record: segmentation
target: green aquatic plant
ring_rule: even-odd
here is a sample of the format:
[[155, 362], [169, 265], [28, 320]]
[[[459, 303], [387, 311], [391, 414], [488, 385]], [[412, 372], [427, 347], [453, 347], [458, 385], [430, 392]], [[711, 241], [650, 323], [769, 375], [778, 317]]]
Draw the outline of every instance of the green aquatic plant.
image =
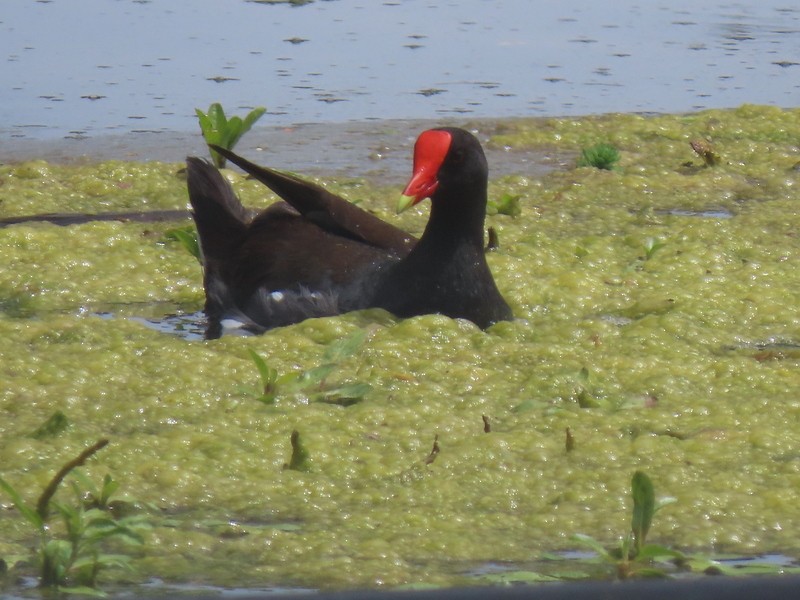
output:
[[666, 505], [674, 502], [675, 498], [666, 498], [656, 501], [654, 487], [649, 477], [641, 471], [635, 471], [631, 481], [631, 491], [633, 505], [630, 530], [621, 540], [617, 548], [608, 549], [588, 535], [579, 534], [572, 537], [575, 541], [595, 551], [601, 561], [614, 567], [616, 575], [619, 579], [627, 579], [635, 577], [665, 577], [669, 572], [657, 564], [667, 561], [682, 563], [686, 561], [686, 557], [680, 552], [663, 546], [646, 543], [655, 513]]
[[[244, 119], [237, 116], [227, 118], [223, 108], [220, 103], [212, 103], [206, 114], [201, 109], [195, 109], [204, 138], [207, 144], [217, 145], [231, 151], [241, 138], [267, 110], [263, 107], [257, 107], [250, 111]], [[210, 149], [212, 159], [216, 168], [223, 168], [226, 163], [226, 159], [212, 149]]]
[[259, 385], [255, 387], [244, 386], [240, 388], [242, 392], [265, 404], [272, 404], [280, 394], [289, 395], [299, 393], [305, 394], [313, 401], [345, 405], [353, 404], [361, 400], [372, 388], [368, 383], [358, 382], [330, 386], [327, 381], [328, 376], [336, 370], [341, 362], [356, 352], [366, 338], [367, 332], [359, 329], [355, 334], [331, 344], [324, 354], [322, 364], [303, 371], [295, 371], [281, 375], [272, 367], [255, 351], [248, 349], [249, 356], [254, 363], [259, 373]]
[[612, 145], [607, 143], [600, 143], [593, 146], [583, 149], [577, 163], [577, 167], [593, 167], [602, 170], [613, 170], [620, 157], [618, 150]]
[[[130, 557], [124, 554], [113, 554], [105, 551], [103, 546], [105, 541], [114, 540], [139, 545], [144, 542], [139, 531], [147, 525], [138, 517], [114, 518], [108, 510], [110, 498], [119, 487], [110, 476], [106, 476], [96, 504], [86, 503], [86, 493], [76, 481], [69, 482], [74, 494], [74, 502], [70, 504], [56, 501], [54, 497], [60, 485], [66, 477], [107, 444], [108, 440], [102, 439], [83, 451], [79, 456], [63, 465], [42, 492], [35, 506], [25, 501], [15, 487], [0, 476], [0, 487], [11, 499], [13, 503], [29, 524], [33, 526], [39, 536], [39, 546], [36, 556], [39, 567], [39, 587], [75, 594], [104, 595], [96, 589], [98, 573], [105, 568], [130, 568]], [[62, 519], [61, 536], [56, 535], [58, 530], [50, 521], [51, 509]], [[24, 561], [14, 558], [12, 565]]]
[[664, 247], [665, 243], [660, 241], [655, 238], [648, 238], [644, 244], [645, 256], [645, 260], [650, 260], [658, 250]]
[[165, 239], [177, 242], [188, 252], [197, 259], [202, 266], [202, 256], [196, 229], [194, 225], [186, 225], [188, 226], [174, 228], [169, 230], [165, 233]]
[[[615, 578], [622, 579], [657, 577], [669, 577], [678, 570], [710, 575], [774, 575], [800, 572], [800, 567], [748, 560], [744, 561], [735, 559], [719, 560], [700, 555], [687, 555], [679, 551], [660, 545], [646, 543], [654, 516], [660, 509], [669, 504], [675, 502], [674, 498], [656, 499], [653, 483], [645, 473], [636, 470], [631, 480], [631, 494], [633, 501], [630, 529], [616, 547], [607, 548], [590, 536], [582, 534], [573, 535], [573, 540], [593, 551], [597, 557], [590, 560], [569, 558], [561, 554], [546, 553], [535, 561], [538, 570], [505, 570], [481, 574], [478, 578], [485, 583], [506, 585], [526, 583], [588, 579], [596, 579], [600, 574], [594, 565], [598, 563], [612, 567]], [[567, 451], [575, 445], [568, 427], [567, 432]]]
[[241, 389], [250, 395], [254, 396], [257, 400], [266, 404], [270, 404], [274, 402], [277, 392], [277, 381], [278, 377], [277, 370], [268, 366], [265, 360], [257, 353], [251, 349], [247, 350], [258, 371], [260, 379], [260, 385], [254, 390], [247, 388]]

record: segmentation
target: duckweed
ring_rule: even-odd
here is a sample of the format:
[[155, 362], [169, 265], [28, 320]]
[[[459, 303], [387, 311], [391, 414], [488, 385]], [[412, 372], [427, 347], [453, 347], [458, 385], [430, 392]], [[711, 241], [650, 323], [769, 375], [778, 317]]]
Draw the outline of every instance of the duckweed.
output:
[[[97, 481], [109, 472], [125, 491], [163, 511], [144, 548], [136, 551], [133, 583], [150, 578], [242, 586], [269, 585], [344, 588], [417, 584], [456, 585], [475, 582], [469, 573], [484, 563], [525, 563], [544, 551], [571, 550], [578, 531], [608, 544], [627, 529], [629, 478], [636, 469], [649, 474], [659, 492], [678, 501], [658, 516], [648, 540], [687, 551], [754, 553], [781, 552], [800, 557], [800, 451], [800, 314], [798, 310], [800, 111], [748, 106], [735, 110], [651, 117], [633, 115], [509, 122], [491, 143], [575, 152], [598, 142], [612, 143], [621, 153], [618, 171], [567, 168], [533, 180], [524, 173], [491, 181], [490, 198], [519, 197], [520, 216], [490, 215], [502, 243], [487, 259], [517, 319], [482, 332], [471, 324], [433, 315], [400, 321], [378, 310], [308, 321], [255, 337], [193, 342], [154, 331], [124, 316], [157, 305], [190, 312], [202, 308], [201, 274], [195, 259], [163, 234], [174, 224], [92, 223], [63, 228], [47, 224], [21, 224], [0, 229], [0, 372], [0, 462], [3, 476], [27, 498], [35, 497], [57, 466], [96, 438], [109, 437], [110, 446], [85, 469]], [[0, 217], [45, 212], [183, 208], [187, 198], [178, 165], [121, 163], [66, 167], [39, 162], [0, 166]], [[372, 391], [350, 407], [311, 402], [302, 394], [281, 395], [268, 406], [239, 392], [258, 380], [248, 350], [256, 352], [281, 374], [319, 366], [329, 345], [363, 328], [369, 333], [362, 347], [335, 369], [335, 383], [367, 382]], [[1, 498], [0, 556], [24, 554], [31, 541], [20, 516]], [[339, 181], [346, 194], [387, 220], [396, 191]], [[689, 146], [698, 136], [712, 141], [721, 162], [708, 168]], [[247, 204], [263, 204], [265, 193], [254, 183], [228, 173]], [[58, 410], [70, 426], [47, 437], [31, 435]], [[294, 430], [301, 436], [308, 469], [289, 470]], [[422, 211], [396, 222], [416, 233], [425, 225]], [[573, 439], [569, 453], [564, 446], [567, 427]], [[439, 452], [426, 463], [437, 435]]]

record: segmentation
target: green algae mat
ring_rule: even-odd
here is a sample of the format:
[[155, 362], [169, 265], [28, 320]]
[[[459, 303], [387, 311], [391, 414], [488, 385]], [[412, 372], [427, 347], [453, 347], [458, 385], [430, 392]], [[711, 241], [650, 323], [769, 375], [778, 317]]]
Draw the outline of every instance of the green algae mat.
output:
[[[336, 588], [479, 585], [494, 565], [530, 570], [542, 557], [577, 549], [575, 533], [612, 545], [630, 529], [630, 480], [636, 470], [650, 475], [658, 495], [676, 499], [656, 515], [648, 540], [686, 552], [800, 555], [800, 111], [748, 106], [681, 116], [632, 116], [508, 121], [489, 143], [563, 157], [551, 173], [534, 179], [523, 173], [490, 181], [490, 225], [499, 245], [489, 253], [490, 266], [517, 319], [482, 331], [471, 324], [434, 315], [400, 321], [380, 310], [312, 320], [254, 337], [227, 337], [209, 342], [156, 331], [136, 317], [200, 311], [203, 301], [200, 265], [167, 231], [190, 222], [91, 222], [66, 227], [25, 222], [0, 229], [0, 476], [32, 505], [62, 465], [102, 438], [110, 442], [65, 479], [53, 500], [75, 503], [71, 480], [82, 494], [109, 474], [117, 485], [118, 507], [148, 523], [139, 545], [111, 539], [102, 552], [127, 555], [132, 570], [104, 569], [97, 583], [134, 585], [151, 579], [218, 586]], [[38, 161], [0, 166], [0, 219], [39, 213], [185, 209], [188, 199], [179, 164], [106, 163], [70, 167]], [[40, 537], [5, 490], [0, 490], [0, 555], [8, 571], [4, 585], [14, 590], [17, 575], [36, 577]], [[339, 178], [330, 188], [414, 233], [422, 231], [426, 208], [398, 218], [390, 212], [399, 191]], [[576, 166], [582, 149], [609, 143], [620, 155], [612, 170]], [[247, 206], [263, 206], [272, 199], [260, 185], [230, 171], [228, 175]], [[64, 536], [61, 520], [54, 518], [46, 536]]]

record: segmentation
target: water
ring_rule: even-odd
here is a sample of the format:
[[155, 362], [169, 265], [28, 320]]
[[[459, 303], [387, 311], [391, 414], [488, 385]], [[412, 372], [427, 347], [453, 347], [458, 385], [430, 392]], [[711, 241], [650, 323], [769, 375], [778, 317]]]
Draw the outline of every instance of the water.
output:
[[92, 137], [135, 132], [196, 132], [194, 109], [219, 101], [231, 112], [242, 113], [259, 104], [270, 110], [259, 124], [277, 126], [310, 122], [337, 123], [373, 120], [592, 114], [610, 112], [679, 112], [752, 103], [794, 106], [800, 98], [800, 10], [790, 0], [766, 0], [756, 3], [684, 0], [595, 1], [467, 0], [322, 0], [300, 7], [261, 4], [242, 0], [3, 0], [0, 11], [0, 151], [21, 141]]

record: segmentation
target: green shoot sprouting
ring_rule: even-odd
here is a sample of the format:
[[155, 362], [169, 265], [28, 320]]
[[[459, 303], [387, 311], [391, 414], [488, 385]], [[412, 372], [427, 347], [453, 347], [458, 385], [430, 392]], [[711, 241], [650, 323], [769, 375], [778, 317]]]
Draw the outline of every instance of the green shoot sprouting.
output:
[[650, 260], [658, 250], [664, 247], [665, 243], [660, 241], [655, 238], [648, 238], [645, 242], [644, 246], [645, 254], [645, 260]]
[[598, 542], [589, 536], [581, 534], [573, 536], [574, 540], [596, 552], [600, 560], [614, 566], [618, 579], [626, 579], [634, 577], [663, 577], [668, 574], [665, 570], [654, 566], [654, 562], [668, 560], [684, 562], [686, 558], [682, 553], [663, 546], [647, 544], [646, 541], [655, 513], [663, 507], [675, 501], [675, 498], [666, 498], [656, 501], [654, 487], [649, 477], [641, 471], [635, 471], [631, 481], [631, 491], [633, 499], [633, 506], [630, 532], [622, 538], [618, 548], [607, 549]]
[[[263, 106], [252, 109], [244, 119], [237, 116], [227, 118], [220, 103], [212, 103], [206, 114], [201, 109], [195, 109], [204, 138], [207, 144], [214, 144], [231, 151], [240, 139], [267, 110]], [[212, 159], [216, 168], [224, 168], [227, 159], [210, 149]]]

